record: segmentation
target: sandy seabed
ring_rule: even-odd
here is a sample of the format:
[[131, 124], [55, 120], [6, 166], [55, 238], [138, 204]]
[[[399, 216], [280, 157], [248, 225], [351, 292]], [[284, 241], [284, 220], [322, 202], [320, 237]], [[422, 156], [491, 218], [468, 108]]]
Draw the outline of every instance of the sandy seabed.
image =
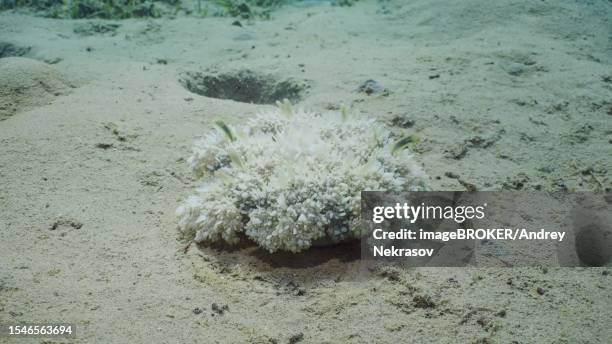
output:
[[[274, 11], [272, 19], [235, 26], [231, 18], [187, 18], [119, 21], [116, 28], [84, 30], [90, 20], [55, 20], [9, 12], [0, 13], [0, 42], [26, 58], [47, 62], [59, 75], [49, 84], [32, 77], [41, 86], [28, 95], [18, 94], [0, 80], [1, 112], [0, 129], [0, 322], [73, 322], [79, 331], [77, 339], [20, 339], [18, 343], [386, 343], [609, 343], [612, 337], [611, 278], [606, 268], [519, 268], [491, 269], [423, 268], [387, 271], [365, 278], [358, 271], [354, 246], [316, 249], [299, 255], [269, 255], [251, 246], [232, 250], [190, 246], [179, 240], [174, 210], [197, 184], [186, 165], [192, 142], [209, 131], [215, 118], [237, 124], [269, 106], [271, 95], [240, 94], [242, 102], [199, 95], [208, 82], [232, 86], [232, 76], [283, 86], [277, 90], [305, 108], [322, 109], [347, 104], [355, 114], [380, 118], [399, 134], [416, 134], [422, 140], [415, 149], [435, 190], [610, 190], [612, 131], [612, 6], [609, 1], [418, 1], [365, 1], [352, 7], [333, 7], [325, 2], [306, 2]], [[17, 104], [15, 98], [31, 97]]]

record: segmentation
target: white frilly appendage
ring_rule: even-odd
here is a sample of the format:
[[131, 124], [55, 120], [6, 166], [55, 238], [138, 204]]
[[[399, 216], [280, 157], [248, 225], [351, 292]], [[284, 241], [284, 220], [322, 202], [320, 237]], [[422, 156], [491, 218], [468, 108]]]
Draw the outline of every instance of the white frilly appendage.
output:
[[194, 151], [188, 162], [196, 175], [202, 177], [202, 184], [197, 190], [197, 194], [188, 198], [177, 210], [180, 230], [195, 234], [195, 242], [212, 242], [221, 240], [231, 243], [237, 242], [242, 234], [270, 252], [281, 250], [296, 252], [309, 248], [316, 240], [336, 242], [359, 236], [360, 194], [361, 190], [399, 192], [413, 190], [423, 190], [426, 177], [408, 149], [396, 149], [388, 131], [373, 119], [347, 118], [346, 112], [315, 113], [293, 110], [286, 102], [274, 111], [257, 115], [240, 128], [233, 129], [222, 123], [219, 131], [210, 134], [195, 144]]

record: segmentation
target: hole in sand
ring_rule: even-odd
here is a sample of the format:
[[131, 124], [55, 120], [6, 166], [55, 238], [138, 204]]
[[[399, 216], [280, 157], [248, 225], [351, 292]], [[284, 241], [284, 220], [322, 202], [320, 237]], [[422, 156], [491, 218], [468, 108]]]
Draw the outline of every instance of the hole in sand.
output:
[[0, 42], [0, 58], [11, 57], [18, 57], [27, 55], [31, 50], [31, 47], [25, 46], [21, 46], [8, 42]]
[[612, 246], [612, 233], [602, 228], [596, 224], [589, 224], [584, 226], [579, 230], [575, 240], [576, 252], [581, 262], [586, 265], [592, 267], [599, 267], [608, 265], [612, 259], [612, 254], [611, 250]]
[[182, 75], [180, 81], [183, 86], [192, 93], [208, 97], [222, 99], [229, 99], [241, 102], [260, 104], [273, 104], [279, 100], [287, 99], [294, 103], [300, 100], [303, 92], [308, 87], [306, 83], [300, 83], [291, 79], [283, 80], [277, 80], [271, 76], [267, 75], [258, 74], [249, 70], [244, 70], [233, 73], [228, 73], [216, 75], [193, 72], [187, 72]]

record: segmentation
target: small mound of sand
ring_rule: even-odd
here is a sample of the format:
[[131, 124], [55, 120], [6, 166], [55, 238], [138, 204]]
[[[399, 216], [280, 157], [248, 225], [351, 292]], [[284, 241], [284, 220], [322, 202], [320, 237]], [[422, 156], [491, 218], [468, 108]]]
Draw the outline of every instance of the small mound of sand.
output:
[[3, 120], [11, 116], [20, 111], [37, 106], [43, 105], [48, 103], [56, 96], [68, 93], [70, 88], [69, 84], [61, 74], [48, 64], [27, 58], [16, 57], [0, 58], [0, 120]]

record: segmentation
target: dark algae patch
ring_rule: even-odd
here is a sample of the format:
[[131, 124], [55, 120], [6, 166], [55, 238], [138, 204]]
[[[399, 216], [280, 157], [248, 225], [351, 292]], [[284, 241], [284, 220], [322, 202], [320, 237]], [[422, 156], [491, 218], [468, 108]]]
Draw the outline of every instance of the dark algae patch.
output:
[[55, 0], [45, 0], [41, 1], [31, 0], [8, 0], [0, 3], [0, 10], [24, 8], [37, 12], [37, 14], [47, 17], [56, 18], [67, 18], [78, 19], [91, 18], [114, 19], [124, 19], [138, 17], [160, 17], [162, 13], [162, 9], [166, 8], [169, 1], [127, 0], [75, 0], [71, 1]]

